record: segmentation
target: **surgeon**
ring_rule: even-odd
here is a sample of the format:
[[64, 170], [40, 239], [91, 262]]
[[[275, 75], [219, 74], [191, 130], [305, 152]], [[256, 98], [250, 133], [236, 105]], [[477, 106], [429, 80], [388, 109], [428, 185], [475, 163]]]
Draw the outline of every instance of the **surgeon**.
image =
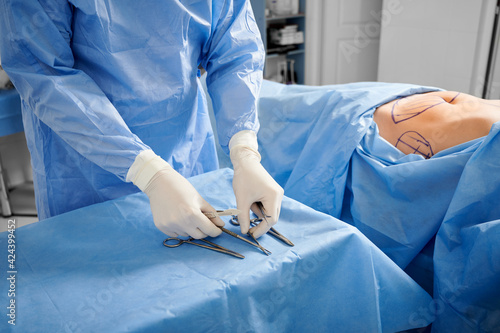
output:
[[234, 169], [233, 187], [243, 234], [249, 232], [249, 213], [253, 203], [261, 201], [270, 219], [251, 230], [256, 238], [261, 236], [278, 220], [283, 191], [261, 165], [256, 136], [259, 126], [255, 102], [261, 86], [264, 52], [249, 0], [204, 0], [196, 1], [164, 0], [145, 3], [138, 1], [42, 0], [38, 1], [0, 0], [0, 44], [2, 63], [21, 96], [25, 131], [32, 161], [38, 214], [43, 219], [85, 206], [141, 191], [148, 195], [155, 225], [168, 236], [214, 237], [220, 234], [219, 226], [224, 224], [220, 218], [209, 219], [203, 214], [215, 211], [185, 178], [218, 168], [214, 136], [212, 132], [205, 97], [200, 85], [199, 66], [207, 71], [207, 86], [213, 102], [220, 144], [230, 156]]

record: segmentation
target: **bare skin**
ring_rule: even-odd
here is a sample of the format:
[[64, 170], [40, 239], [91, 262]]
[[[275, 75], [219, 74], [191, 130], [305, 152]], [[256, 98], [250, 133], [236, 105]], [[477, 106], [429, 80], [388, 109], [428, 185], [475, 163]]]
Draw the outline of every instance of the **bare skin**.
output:
[[443, 150], [468, 141], [487, 135], [495, 122], [500, 121], [500, 100], [487, 100], [475, 97], [467, 94], [450, 91], [440, 91], [413, 95], [397, 99], [378, 107], [374, 114], [374, 119], [378, 126], [380, 135], [405, 154], [419, 154], [428, 158]]

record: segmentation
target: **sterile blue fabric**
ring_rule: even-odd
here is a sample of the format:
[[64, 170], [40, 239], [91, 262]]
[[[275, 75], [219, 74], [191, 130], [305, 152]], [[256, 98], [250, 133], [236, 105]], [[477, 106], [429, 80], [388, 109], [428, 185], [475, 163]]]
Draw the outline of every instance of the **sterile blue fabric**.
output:
[[436, 317], [433, 327], [434, 332], [478, 331], [495, 332], [500, 326], [500, 299], [499, 222], [500, 174], [498, 132], [500, 124], [496, 123], [487, 137], [474, 140], [442, 151], [427, 160], [419, 155], [405, 155], [381, 137], [373, 120], [373, 113], [377, 107], [399, 97], [436, 90], [437, 88], [398, 84], [376, 83], [360, 83], [320, 87], [286, 86], [265, 81], [259, 102], [260, 132], [262, 163], [285, 189], [285, 194], [314, 208], [339, 218], [355, 226], [403, 269], [412, 263], [409, 270], [421, 284], [434, 293], [434, 304], [421, 313], [421, 318]]
[[2, 65], [21, 95], [25, 130], [32, 159], [39, 217], [43, 218], [138, 191], [134, 185], [124, 182], [128, 170], [138, 153], [150, 148], [186, 177], [218, 168], [214, 139], [203, 93], [200, 88], [198, 67], [202, 66], [208, 73], [207, 83], [214, 105], [220, 143], [227, 152], [227, 144], [232, 135], [242, 130], [257, 130], [256, 99], [260, 88], [264, 55], [263, 44], [248, 0], [159, 1], [146, 4], [136, 1], [44, 0], [38, 1], [0, 0], [0, 37]]
[[460, 178], [454, 195], [436, 237], [434, 256], [434, 264], [435, 278], [434, 283], [437, 319], [433, 327], [434, 332], [452, 331], [469, 332], [498, 332], [500, 328], [500, 162], [500, 122], [496, 122], [490, 132], [470, 158]]
[[[431, 319], [422, 321], [418, 312], [430, 305], [431, 297], [354, 227], [288, 198], [284, 198], [279, 222], [275, 227], [294, 243], [294, 247], [288, 246], [267, 235], [262, 236], [258, 241], [273, 254], [266, 256], [256, 249], [224, 233], [211, 241], [243, 254], [246, 258], [240, 259], [186, 244], [176, 248], [167, 248], [162, 245], [165, 235], [155, 229], [146, 195], [139, 193], [72, 211], [16, 230], [16, 327], [10, 326], [5, 319], [0, 322], [1, 332], [63, 332], [67, 331], [98, 332], [122, 331], [133, 332], [310, 332], [340, 331], [395, 332], [429, 324]], [[215, 209], [234, 208], [236, 203], [232, 190], [232, 169], [224, 169], [189, 178], [192, 183]], [[7, 232], [0, 235], [0, 252], [6, 254]], [[2, 291], [0, 298], [2, 305], [7, 303], [7, 293]], [[2, 279], [0, 289], [6, 291], [8, 280]], [[235, 232], [238, 228], [226, 222], [226, 227]]]
[[449, 150], [440, 152], [432, 158], [427, 160], [418, 155], [405, 155], [385, 140], [379, 136], [374, 122], [352, 156], [344, 199], [346, 203], [341, 219], [350, 222], [371, 239], [401, 267], [405, 268], [437, 232], [450, 203], [456, 191], [457, 184], [464, 168], [475, 149], [480, 145], [481, 139], [471, 141]]
[[5, 136], [23, 131], [23, 127], [19, 94], [13, 89], [8, 90], [0, 90], [0, 136]]

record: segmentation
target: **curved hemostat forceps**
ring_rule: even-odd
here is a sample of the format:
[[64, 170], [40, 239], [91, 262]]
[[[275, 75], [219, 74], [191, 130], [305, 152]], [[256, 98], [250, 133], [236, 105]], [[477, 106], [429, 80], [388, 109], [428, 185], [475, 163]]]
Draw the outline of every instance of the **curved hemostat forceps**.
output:
[[[271, 235], [288, 245], [293, 247], [294, 245], [291, 241], [276, 230], [275, 228], [271, 227], [269, 231], [267, 233]], [[267, 217], [271, 217], [266, 214], [261, 202], [258, 202], [257, 205], [262, 214], [263, 218], [259, 218], [259, 217], [252, 219], [250, 219], [250, 225], [255, 226], [259, 223], [257, 222], [265, 221], [267, 224]], [[231, 219], [230, 218], [230, 223], [234, 225], [239, 226], [239, 224], [237, 216], [233, 215]]]
[[[171, 237], [164, 240], [163, 245], [167, 247], [172, 248], [177, 247], [185, 243], [195, 245], [204, 248], [219, 252], [237, 257], [242, 259], [246, 258], [244, 256], [234, 251], [225, 248], [212, 242], [208, 241], [204, 239], [200, 239], [198, 240], [204, 242], [210, 245], [206, 245], [194, 242], [195, 239], [191, 237], [187, 240], [176, 237]], [[172, 243], [173, 240], [176, 243]]]
[[[250, 232], [250, 235], [254, 241], [255, 242], [252, 242], [233, 232], [223, 227], [219, 226], [216, 226], [219, 228], [224, 232], [229, 235], [245, 242], [251, 245], [260, 249], [263, 253], [267, 255], [271, 254], [271, 251], [268, 250], [261, 246], [260, 244]], [[240, 211], [236, 209], [228, 209], [223, 211], [217, 210], [216, 213], [211, 212], [207, 213], [203, 213], [209, 218], [215, 218], [217, 213], [217, 216], [228, 216], [230, 215], [235, 216], [240, 213]]]

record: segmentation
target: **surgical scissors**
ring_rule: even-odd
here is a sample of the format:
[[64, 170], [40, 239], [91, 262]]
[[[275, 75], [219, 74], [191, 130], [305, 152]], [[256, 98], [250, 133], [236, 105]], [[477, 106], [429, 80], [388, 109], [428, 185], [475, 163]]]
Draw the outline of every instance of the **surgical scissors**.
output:
[[[203, 239], [198, 240], [210, 244], [208, 245], [201, 244], [194, 242], [195, 239], [191, 237], [187, 240], [176, 237], [171, 237], [164, 240], [163, 245], [167, 247], [172, 248], [177, 247], [185, 243], [195, 245], [204, 248], [219, 252], [237, 257], [242, 259], [246, 258], [244, 256], [234, 251], [225, 248], [221, 246], [207, 240]], [[168, 243], [172, 241], [176, 241], [176, 243]]]
[[[272, 226], [269, 231], [267, 233], [273, 236], [279, 240], [290, 246], [294, 247], [294, 243], [280, 233], [275, 229]], [[263, 216], [263, 218], [259, 218], [259, 217], [252, 219], [250, 219], [250, 225], [255, 226], [260, 222], [264, 220], [267, 224], [269, 224], [267, 220], [268, 215], [265, 214], [265, 211], [263, 207], [261, 202], [256, 203]], [[230, 220], [230, 223], [236, 226], [239, 226], [238, 218], [234, 214]], [[252, 237], [254, 236], [250, 233]]]
[[246, 239], [239, 235], [223, 227], [219, 227], [222, 231], [232, 236], [249, 244], [260, 249], [263, 253], [267, 255], [271, 254], [271, 251], [268, 250], [261, 246], [257, 240], [252, 235], [250, 236], [254, 239], [255, 243]]
[[[255, 243], [250, 241], [235, 233], [223, 227], [219, 226], [216, 226], [219, 228], [224, 232], [228, 234], [233, 237], [234, 237], [247, 243], [260, 249], [263, 253], [267, 255], [271, 254], [271, 251], [270, 251], [266, 249], [262, 246], [260, 244], [250, 232], [250, 235], [255, 242]], [[215, 218], [217, 214], [217, 216], [226, 216], [230, 215], [235, 216], [240, 213], [240, 211], [236, 209], [229, 209], [222, 211], [217, 209], [216, 213], [211, 212], [205, 213], [204, 214], [209, 218]]]
[[218, 217], [216, 216], [221, 216], [238, 215], [240, 212], [240, 210], [236, 209], [228, 209], [224, 210], [216, 210], [216, 212], [215, 213], [211, 212], [207, 212], [203, 214], [209, 218], [209, 219], [214, 218]]
[[[206, 243], [210, 245], [206, 245], [194, 242], [195, 238], [191, 237], [187, 239], [184, 239], [176, 237], [171, 237], [163, 240], [163, 245], [170, 248], [174, 248], [186, 243], [230, 255], [243, 259], [245, 257], [239, 253], [228, 249], [209, 241], [205, 239], [199, 239], [199, 241]], [[263, 247], [259, 243], [252, 234], [249, 235], [254, 239], [255, 243], [254, 243], [231, 231], [221, 226], [216, 226], [224, 232], [229, 235], [245, 242], [253, 246], [258, 248], [267, 255], [271, 254], [271, 252]], [[214, 218], [218, 216], [228, 216], [230, 215], [235, 216], [241, 212], [236, 209], [228, 209], [226, 210], [218, 210], [214, 213], [215, 212], [209, 212], [203, 213], [209, 218]], [[172, 243], [173, 240], [176, 243]]]

